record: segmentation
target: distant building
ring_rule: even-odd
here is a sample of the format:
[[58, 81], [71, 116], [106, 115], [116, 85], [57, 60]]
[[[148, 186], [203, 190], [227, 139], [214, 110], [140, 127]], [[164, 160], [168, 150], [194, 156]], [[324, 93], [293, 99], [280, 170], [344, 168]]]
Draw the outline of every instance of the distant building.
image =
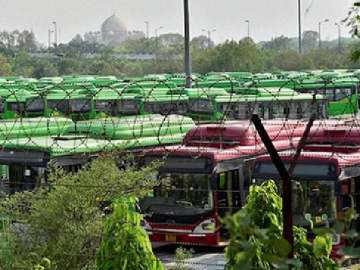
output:
[[128, 31], [125, 25], [118, 16], [114, 14], [108, 18], [102, 23], [100, 31], [91, 31], [84, 34], [84, 40], [95, 43], [99, 43], [111, 46], [115, 46], [129, 39], [140, 39], [145, 37], [144, 32], [135, 30], [133, 31]]

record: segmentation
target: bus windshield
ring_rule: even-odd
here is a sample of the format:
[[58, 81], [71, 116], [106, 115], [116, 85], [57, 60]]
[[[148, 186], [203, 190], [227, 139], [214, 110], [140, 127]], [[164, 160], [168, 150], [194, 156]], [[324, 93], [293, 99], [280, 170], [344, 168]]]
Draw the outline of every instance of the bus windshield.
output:
[[137, 100], [121, 100], [118, 104], [118, 108], [117, 106], [118, 111], [120, 114], [133, 115], [137, 114], [139, 112], [139, 108]]
[[91, 109], [91, 105], [90, 103], [91, 101], [87, 99], [73, 99], [69, 101], [70, 112], [76, 113], [89, 112]]
[[336, 212], [335, 197], [335, 185], [333, 181], [293, 181], [293, 187], [294, 193], [293, 200], [294, 218], [296, 223], [297, 218], [305, 218], [305, 215], [313, 221], [315, 226], [320, 223], [335, 219]]
[[190, 110], [191, 112], [202, 113], [212, 113], [213, 111], [213, 106], [211, 101], [209, 100], [202, 100], [198, 99], [190, 102]]
[[212, 208], [212, 204], [211, 195], [209, 187], [210, 182], [209, 179], [209, 175], [199, 174], [172, 174], [168, 173], [160, 176], [161, 180], [161, 185], [159, 189], [159, 196], [166, 198], [168, 203], [182, 206], [186, 206], [204, 209], [208, 209]]
[[95, 105], [96, 107], [96, 111], [98, 112], [102, 112], [110, 114], [114, 113], [113, 112], [113, 108], [115, 101], [109, 100], [105, 101], [96, 101]]
[[25, 110], [27, 112], [40, 112], [44, 110], [44, 102], [42, 98], [34, 98], [26, 101]]
[[[213, 199], [210, 187], [211, 174], [175, 173], [165, 173], [160, 175], [161, 184], [155, 188], [154, 196], [143, 199], [139, 204], [143, 212], [152, 214], [152, 218], [158, 222], [166, 222], [167, 219], [170, 218], [184, 224], [192, 221], [193, 217], [203, 214], [212, 210], [213, 208]], [[181, 221], [176, 219], [181, 218]]]

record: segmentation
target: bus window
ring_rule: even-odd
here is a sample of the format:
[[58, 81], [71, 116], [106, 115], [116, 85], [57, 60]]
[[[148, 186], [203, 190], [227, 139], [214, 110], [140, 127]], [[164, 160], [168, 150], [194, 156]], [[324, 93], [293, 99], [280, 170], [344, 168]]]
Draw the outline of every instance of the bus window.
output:
[[176, 106], [176, 112], [173, 112], [181, 115], [183, 114], [186, 114], [188, 110], [187, 108], [187, 104], [186, 104], [183, 102], [179, 102]]
[[302, 119], [303, 117], [303, 107], [301, 107], [305, 104], [301, 102], [299, 102], [298, 104], [297, 102], [296, 111], [296, 118], [298, 119]]
[[265, 106], [264, 117], [264, 119], [268, 120], [269, 119], [273, 119], [272, 110], [271, 105], [267, 105], [269, 106]]
[[339, 88], [341, 89], [336, 89], [335, 92], [335, 101], [337, 101], [341, 100], [345, 98], [350, 98], [352, 93], [352, 90], [349, 88]]
[[283, 111], [283, 117], [288, 118], [290, 113], [290, 108], [288, 107], [289, 106], [284, 104]]
[[26, 101], [25, 110], [27, 112], [42, 112], [44, 109], [45, 105], [43, 99], [39, 97], [40, 98], [36, 98], [30, 99]]
[[11, 111], [21, 114], [24, 112], [25, 104], [23, 103], [17, 102], [15, 103], [11, 103], [9, 104], [10, 108]]
[[335, 89], [326, 89], [325, 94], [329, 101], [334, 101], [335, 99]]
[[237, 170], [229, 171], [218, 174], [217, 195], [217, 203], [219, 215], [223, 217], [228, 213], [236, 212], [241, 206], [241, 196], [240, 192], [239, 173], [238, 169]]

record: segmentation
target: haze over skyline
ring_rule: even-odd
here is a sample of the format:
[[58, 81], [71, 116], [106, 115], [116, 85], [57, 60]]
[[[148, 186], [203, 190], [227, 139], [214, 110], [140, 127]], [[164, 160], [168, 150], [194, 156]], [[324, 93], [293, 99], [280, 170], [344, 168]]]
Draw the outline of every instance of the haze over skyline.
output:
[[[61, 42], [69, 42], [77, 33], [82, 34], [86, 32], [99, 30], [102, 22], [114, 13], [124, 22], [128, 30], [141, 30], [145, 32], [145, 21], [150, 21], [150, 35], [153, 36], [155, 27], [163, 26], [159, 34], [171, 32], [183, 33], [183, 0], [103, 0], [35, 0], [31, 1], [23, 0], [0, 0], [0, 31], [5, 30], [11, 31], [17, 29], [21, 30], [25, 29], [32, 30], [40, 42], [47, 44], [48, 30], [53, 28], [52, 22], [56, 20], [61, 30]], [[266, 40], [282, 35], [293, 37], [297, 36], [297, 0], [242, 0], [226, 0], [222, 1], [208, 0], [190, 1], [191, 36], [196, 36], [204, 33], [201, 29], [216, 29], [216, 32], [212, 33], [212, 39], [217, 43], [230, 39], [239, 40], [247, 35], [247, 24], [243, 21], [250, 20], [251, 24], [250, 36], [257, 41]], [[322, 27], [322, 36], [323, 40], [337, 38], [337, 29], [334, 24], [345, 18], [353, 0], [302, 0], [302, 9], [303, 31], [308, 30], [318, 31], [318, 22], [325, 19], [329, 19], [330, 23], [324, 23]], [[343, 25], [342, 30], [342, 36], [349, 36], [348, 31]]]

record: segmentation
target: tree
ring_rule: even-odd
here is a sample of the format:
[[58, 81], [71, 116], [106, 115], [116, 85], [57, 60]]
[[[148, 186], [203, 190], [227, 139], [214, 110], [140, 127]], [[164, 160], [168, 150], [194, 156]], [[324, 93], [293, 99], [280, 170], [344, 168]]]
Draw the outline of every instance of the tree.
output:
[[294, 260], [290, 260], [286, 257], [291, 250], [291, 246], [282, 236], [283, 225], [282, 220], [282, 202], [281, 198], [278, 194], [276, 185], [274, 181], [266, 181], [259, 186], [252, 186], [245, 206], [233, 216], [229, 216], [225, 219], [225, 223], [230, 235], [230, 243], [226, 250], [226, 257], [228, 261], [226, 268], [227, 270], [248, 269], [262, 269], [266, 270], [277, 269], [286, 269], [289, 265], [293, 265], [292, 269], [313, 270], [327, 270], [338, 269], [336, 264], [329, 258], [332, 246], [331, 236], [327, 235], [316, 237], [312, 244], [307, 239], [305, 230], [294, 226]]
[[212, 48], [216, 46], [215, 45], [213, 41], [206, 36], [205, 35], [201, 35], [196, 37], [195, 37], [192, 39], [190, 44], [193, 50], [203, 50], [208, 48]]
[[289, 49], [290, 47], [290, 38], [289, 38], [282, 35], [280, 36], [275, 38], [270, 41], [264, 43], [263, 48], [270, 50], [279, 51], [284, 51]]
[[135, 207], [137, 199], [129, 197], [120, 199], [113, 203], [113, 213], [106, 223], [104, 232], [101, 244], [97, 254], [97, 258], [96, 262], [98, 270], [116, 270], [120, 269], [135, 270], [165, 270], [162, 264], [154, 255], [151, 248], [151, 244], [146, 231], [142, 228], [140, 223], [142, 219], [141, 215], [137, 212]]
[[34, 62], [32, 58], [25, 52], [21, 52], [17, 54], [16, 54], [14, 58], [13, 59], [14, 64], [13, 65], [13, 70], [14, 74], [26, 77], [31, 77], [33, 73], [34, 67]]
[[302, 42], [304, 51], [317, 48], [318, 45], [317, 44], [319, 36], [318, 32], [310, 30], [308, 31], [304, 31], [302, 35]]
[[193, 52], [193, 67], [194, 71], [204, 73], [212, 71], [242, 71], [259, 72], [263, 70], [264, 64], [264, 56], [262, 50], [250, 39], [245, 38], [238, 42], [234, 41], [227, 41], [211, 49], [207, 49], [202, 51]]
[[46, 77], [51, 77], [56, 76], [58, 75], [58, 71], [55, 65], [51, 62], [44, 60], [41, 59], [41, 60], [34, 61], [34, 68], [31, 77], [39, 78]]
[[4, 55], [0, 54], [0, 76], [6, 76], [11, 75], [11, 65], [8, 61], [6, 57]]
[[142, 197], [150, 191], [157, 181], [149, 178], [154, 172], [154, 166], [137, 169], [128, 165], [120, 170], [117, 165], [117, 158], [110, 156], [106, 156], [96, 159], [77, 173], [66, 173], [60, 170], [56, 170], [51, 173], [49, 180], [52, 188], [41, 188], [32, 192], [18, 193], [2, 201], [0, 211], [12, 220], [23, 221], [12, 229], [12, 250], [13, 266], [9, 269], [31, 269], [46, 257], [50, 261], [53, 269], [93, 269], [95, 265], [95, 256], [107, 218], [104, 214], [107, 206], [112, 200], [126, 196]]

